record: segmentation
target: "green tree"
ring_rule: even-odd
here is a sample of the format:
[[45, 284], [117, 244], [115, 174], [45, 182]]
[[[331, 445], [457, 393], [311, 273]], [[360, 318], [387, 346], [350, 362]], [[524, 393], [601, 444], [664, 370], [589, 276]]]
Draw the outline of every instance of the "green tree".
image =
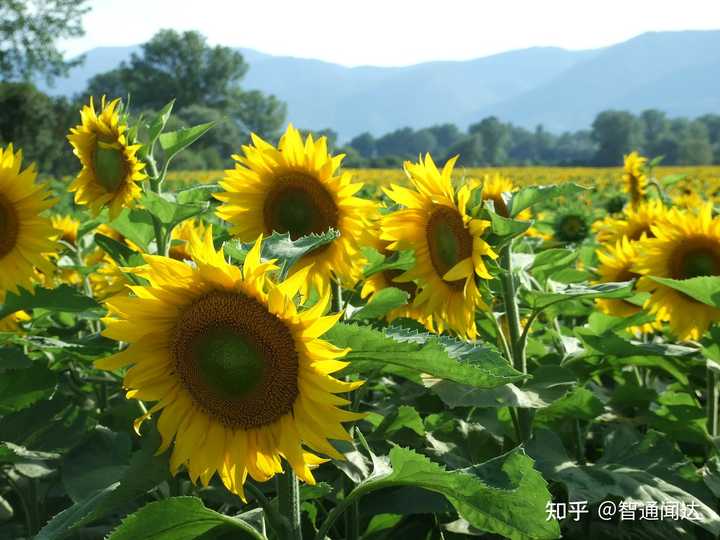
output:
[[483, 163], [488, 165], [495, 166], [505, 164], [507, 160], [508, 151], [510, 146], [510, 134], [508, 126], [499, 121], [497, 117], [492, 116], [483, 119], [478, 123], [474, 124], [469, 127], [470, 134], [479, 134], [482, 138], [484, 150]]
[[77, 112], [64, 98], [52, 98], [41, 92], [29, 83], [0, 83], [0, 146], [14, 143], [15, 149], [23, 149], [25, 165], [35, 161], [41, 171], [69, 172], [75, 159], [69, 149], [66, 139], [67, 130], [74, 120]]
[[592, 124], [592, 138], [598, 145], [598, 149], [595, 155], [595, 164], [602, 166], [612, 166], [621, 164], [624, 155], [634, 150], [641, 148], [643, 143], [643, 134], [642, 125], [635, 116], [628, 112], [610, 110], [599, 113]]
[[642, 112], [640, 116], [640, 120], [642, 124], [645, 142], [644, 148], [644, 152], [648, 155], [656, 156], [661, 155], [659, 151], [659, 146], [661, 141], [668, 136], [670, 124], [664, 112], [654, 109], [649, 109]]
[[206, 38], [196, 31], [178, 32], [174, 30], [160, 30], [151, 40], [143, 45], [140, 54], [133, 53], [129, 62], [124, 62], [116, 69], [93, 77], [89, 82], [88, 94], [98, 96], [103, 95], [122, 96], [131, 95], [135, 108], [158, 110], [173, 98], [178, 109], [195, 104], [201, 104], [215, 108], [225, 108], [229, 98], [234, 97], [233, 92], [249, 68], [240, 53], [228, 47], [219, 46], [211, 47], [206, 43]]
[[49, 84], [56, 77], [66, 74], [69, 69], [79, 63], [81, 59], [70, 62], [64, 60], [63, 55], [56, 45], [57, 39], [82, 36], [84, 32], [82, 26], [82, 15], [88, 11], [87, 0], [47, 0], [31, 2], [24, 0], [0, 0], [0, 78], [5, 81], [28, 81], [37, 75], [43, 75]]
[[459, 155], [458, 164], [464, 166], [475, 166], [483, 162], [486, 151], [484, 146], [482, 136], [477, 132], [470, 135], [467, 135], [449, 148], [446, 160], [456, 155]]
[[367, 158], [372, 158], [376, 156], [377, 152], [376, 145], [376, 141], [372, 134], [365, 132], [355, 137], [350, 141], [349, 146], [356, 150], [360, 156]]

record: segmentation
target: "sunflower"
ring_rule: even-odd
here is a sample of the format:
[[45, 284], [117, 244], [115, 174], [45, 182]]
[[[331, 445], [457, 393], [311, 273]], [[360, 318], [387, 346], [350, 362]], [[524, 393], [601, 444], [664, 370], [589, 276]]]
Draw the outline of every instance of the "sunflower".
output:
[[623, 191], [629, 194], [633, 206], [635, 206], [645, 197], [648, 180], [644, 170], [647, 158], [640, 156], [635, 150], [624, 157], [623, 186]]
[[[645, 276], [665, 277], [682, 280], [700, 276], [720, 276], [720, 217], [712, 217], [712, 204], [708, 203], [697, 213], [672, 209], [664, 222], [651, 227], [655, 237], [644, 240], [638, 249], [640, 255], [632, 271]], [[668, 321], [673, 332], [681, 339], [699, 339], [713, 321], [720, 321], [720, 310], [696, 301], [680, 292], [643, 276], [638, 283], [638, 290], [652, 292], [645, 307], [660, 320]]]
[[242, 270], [226, 262], [224, 253], [213, 248], [212, 231], [208, 229], [202, 239], [192, 238], [189, 247], [192, 265], [166, 257], [145, 255], [146, 266], [139, 270], [150, 282], [149, 286], [131, 286], [134, 297], [117, 296], [107, 303], [111, 316], [105, 319], [107, 337], [130, 344], [126, 350], [96, 362], [98, 368], [111, 370], [133, 364], [124, 377], [128, 398], [158, 402], [143, 417], [136, 419], [136, 428], [153, 413], [160, 412], [157, 426], [162, 438], [160, 453], [174, 444], [170, 460], [172, 475], [185, 465], [192, 481], [207, 485], [216, 471], [229, 490], [243, 497], [243, 485], [248, 475], [262, 483], [282, 471], [281, 458], [285, 459], [304, 482], [315, 483], [310, 469], [324, 461], [315, 451], [340, 460], [342, 456], [327, 439], [351, 440], [341, 423], [357, 420], [364, 416], [337, 408], [349, 402], [335, 394], [353, 391], [362, 382], [342, 382], [329, 375], [348, 364], [339, 360], [348, 352], [318, 338], [336, 323], [341, 314], [322, 316], [330, 300], [327, 294], [310, 309], [299, 313], [292, 301], [312, 269], [306, 267], [278, 285], [271, 282], [267, 276], [278, 269], [273, 263], [260, 261], [261, 239], [257, 240], [245, 260]]
[[34, 269], [38, 269], [45, 275], [53, 275], [53, 266], [49, 260], [56, 248], [56, 232], [49, 219], [39, 216], [43, 211], [51, 207], [56, 201], [50, 197], [50, 193], [45, 185], [35, 183], [37, 175], [34, 164], [21, 171], [22, 151], [14, 152], [12, 144], [4, 149], [0, 146], [0, 291], [18, 292], [18, 286], [30, 289], [35, 275]]
[[276, 148], [253, 133], [251, 145], [243, 146], [244, 156], [234, 155], [235, 168], [226, 172], [224, 179], [220, 184], [225, 191], [214, 196], [224, 203], [218, 208], [217, 215], [231, 223], [231, 233], [242, 241], [251, 242], [261, 234], [288, 233], [293, 240], [312, 233], [323, 233], [332, 228], [340, 232], [340, 236], [332, 242], [309, 253], [292, 269], [293, 274], [309, 267], [308, 282], [301, 286], [302, 295], [307, 295], [311, 284], [323, 296], [329, 289], [333, 274], [347, 286], [352, 286], [362, 277], [362, 269], [366, 261], [361, 254], [360, 247], [371, 242], [371, 223], [375, 218], [375, 203], [352, 196], [362, 188], [362, 183], [352, 183], [350, 173], [336, 174], [344, 155], [332, 156], [328, 153], [326, 137], [321, 137], [315, 142], [310, 134], [304, 142], [299, 132], [290, 124]]
[[60, 232], [60, 239], [70, 244], [74, 245], [77, 240], [78, 229], [80, 221], [69, 215], [59, 216], [61, 215], [53, 215], [51, 218], [52, 225], [56, 230]]
[[[638, 243], [629, 241], [628, 237], [624, 237], [613, 246], [607, 246], [602, 250], [597, 250], [597, 255], [601, 263], [597, 270], [599, 277], [599, 282], [603, 283], [628, 281], [639, 278], [639, 275], [631, 270], [639, 256]], [[643, 311], [640, 307], [622, 299], [597, 299], [596, 303], [601, 312], [613, 316], [627, 318]], [[628, 328], [632, 333], [650, 333], [661, 327], [661, 323], [655, 321]]]
[[581, 242], [588, 236], [590, 229], [589, 220], [587, 214], [581, 209], [571, 207], [560, 211], [558, 213], [553, 224], [554, 233], [554, 237], [560, 241], [565, 242]]
[[405, 162], [404, 169], [415, 190], [392, 184], [385, 192], [390, 199], [406, 207], [383, 217], [380, 239], [389, 242], [387, 249], [391, 251], [414, 249], [416, 266], [393, 280], [398, 283], [416, 281], [420, 289], [412, 304], [427, 318], [435, 331], [440, 332], [446, 327], [461, 336], [472, 339], [476, 338], [475, 312], [478, 308], [487, 309], [475, 280], [475, 275], [488, 280], [492, 278], [485, 265], [483, 255], [494, 259], [498, 256], [481, 237], [490, 224], [487, 220], [474, 219], [467, 214], [466, 208], [472, 189], [467, 183], [456, 192], [451, 181], [452, 171], [457, 157], [450, 159], [440, 172], [429, 154], [416, 164]]
[[89, 105], [81, 109], [81, 124], [71, 129], [68, 138], [73, 148], [74, 154], [80, 159], [82, 169], [70, 187], [70, 191], [75, 193], [75, 203], [88, 205], [96, 217], [104, 206], [109, 206], [109, 215], [111, 220], [118, 216], [122, 209], [128, 206], [140, 196], [141, 190], [137, 183], [148, 177], [143, 171], [145, 164], [137, 159], [136, 153], [142, 145], [129, 145], [126, 134], [128, 126], [121, 121], [117, 108], [120, 100], [116, 99], [107, 104], [103, 96], [100, 113], [96, 112], [92, 97]]
[[[507, 218], [509, 217], [509, 210], [502, 193], [512, 193], [516, 189], [511, 180], [497, 173], [493, 175], [485, 175], [482, 184], [482, 199], [492, 201], [496, 213], [501, 216]], [[520, 212], [514, 219], [525, 221], [532, 219], [532, 211], [528, 208]]]
[[204, 236], [206, 227], [200, 220], [190, 219], [184, 221], [173, 229], [171, 236], [171, 244], [169, 252], [170, 257], [177, 260], [190, 260], [191, 258], [188, 247], [195, 236], [200, 237]]
[[602, 243], [613, 244], [626, 236], [632, 241], [653, 236], [652, 226], [661, 223], [667, 215], [667, 209], [660, 200], [650, 200], [641, 203], [635, 207], [625, 207], [621, 218], [607, 217], [593, 224], [592, 229], [595, 233], [598, 241]]

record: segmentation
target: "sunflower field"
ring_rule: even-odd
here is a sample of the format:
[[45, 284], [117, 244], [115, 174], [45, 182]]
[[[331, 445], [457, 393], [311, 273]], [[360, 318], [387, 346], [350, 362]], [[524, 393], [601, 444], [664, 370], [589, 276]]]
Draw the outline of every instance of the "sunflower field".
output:
[[720, 439], [718, 435], [718, 381], [720, 367], [720, 217], [715, 209], [720, 170], [663, 170], [660, 161], [629, 152], [623, 169], [461, 169], [454, 158], [438, 165], [428, 153], [397, 171], [348, 171], [322, 138], [304, 137], [290, 124], [276, 146], [256, 136], [233, 156], [235, 168], [214, 175], [171, 170], [174, 158], [214, 126], [167, 131], [172, 102], [153, 119], [133, 119], [118, 99], [86, 104], [67, 138], [79, 169], [72, 179], [49, 178], [23, 160], [21, 148], [0, 147], [0, 539], [189, 540], [193, 539], [378, 540], [613, 538], [707, 539], [720, 537]]

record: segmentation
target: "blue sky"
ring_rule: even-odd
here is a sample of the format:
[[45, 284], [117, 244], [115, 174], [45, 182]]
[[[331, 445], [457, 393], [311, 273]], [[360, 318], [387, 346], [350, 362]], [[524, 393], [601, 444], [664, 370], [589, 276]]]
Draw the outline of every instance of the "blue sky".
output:
[[647, 31], [702, 29], [720, 29], [720, 0], [533, 0], [368, 0], [351, 2], [346, 0], [203, 0], [197, 3], [177, 0], [91, 0], [92, 10], [84, 19], [86, 37], [61, 42], [61, 46], [69, 57], [95, 47], [138, 44], [147, 40], [160, 28], [195, 29], [206, 35], [212, 44], [247, 47], [271, 54], [315, 58], [350, 66], [363, 65], [398, 66], [433, 60], [462, 60], [530, 46], [558, 46], [570, 49], [596, 48], [620, 42]]

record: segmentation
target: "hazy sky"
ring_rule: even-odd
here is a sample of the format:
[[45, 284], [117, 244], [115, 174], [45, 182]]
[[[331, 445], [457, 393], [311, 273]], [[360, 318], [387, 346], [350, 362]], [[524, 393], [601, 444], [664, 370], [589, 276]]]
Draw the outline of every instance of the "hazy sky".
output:
[[342, 0], [199, 0], [91, 0], [92, 10], [84, 19], [85, 37], [62, 42], [61, 46], [70, 57], [98, 46], [129, 45], [145, 42], [160, 28], [195, 29], [206, 35], [211, 44], [248, 47], [271, 54], [315, 58], [346, 65], [404, 65], [433, 60], [461, 60], [532, 46], [558, 46], [570, 49], [594, 48], [613, 44], [647, 31], [702, 29], [720, 29], [720, 0], [512, 0], [367, 0], [351, 2]]

